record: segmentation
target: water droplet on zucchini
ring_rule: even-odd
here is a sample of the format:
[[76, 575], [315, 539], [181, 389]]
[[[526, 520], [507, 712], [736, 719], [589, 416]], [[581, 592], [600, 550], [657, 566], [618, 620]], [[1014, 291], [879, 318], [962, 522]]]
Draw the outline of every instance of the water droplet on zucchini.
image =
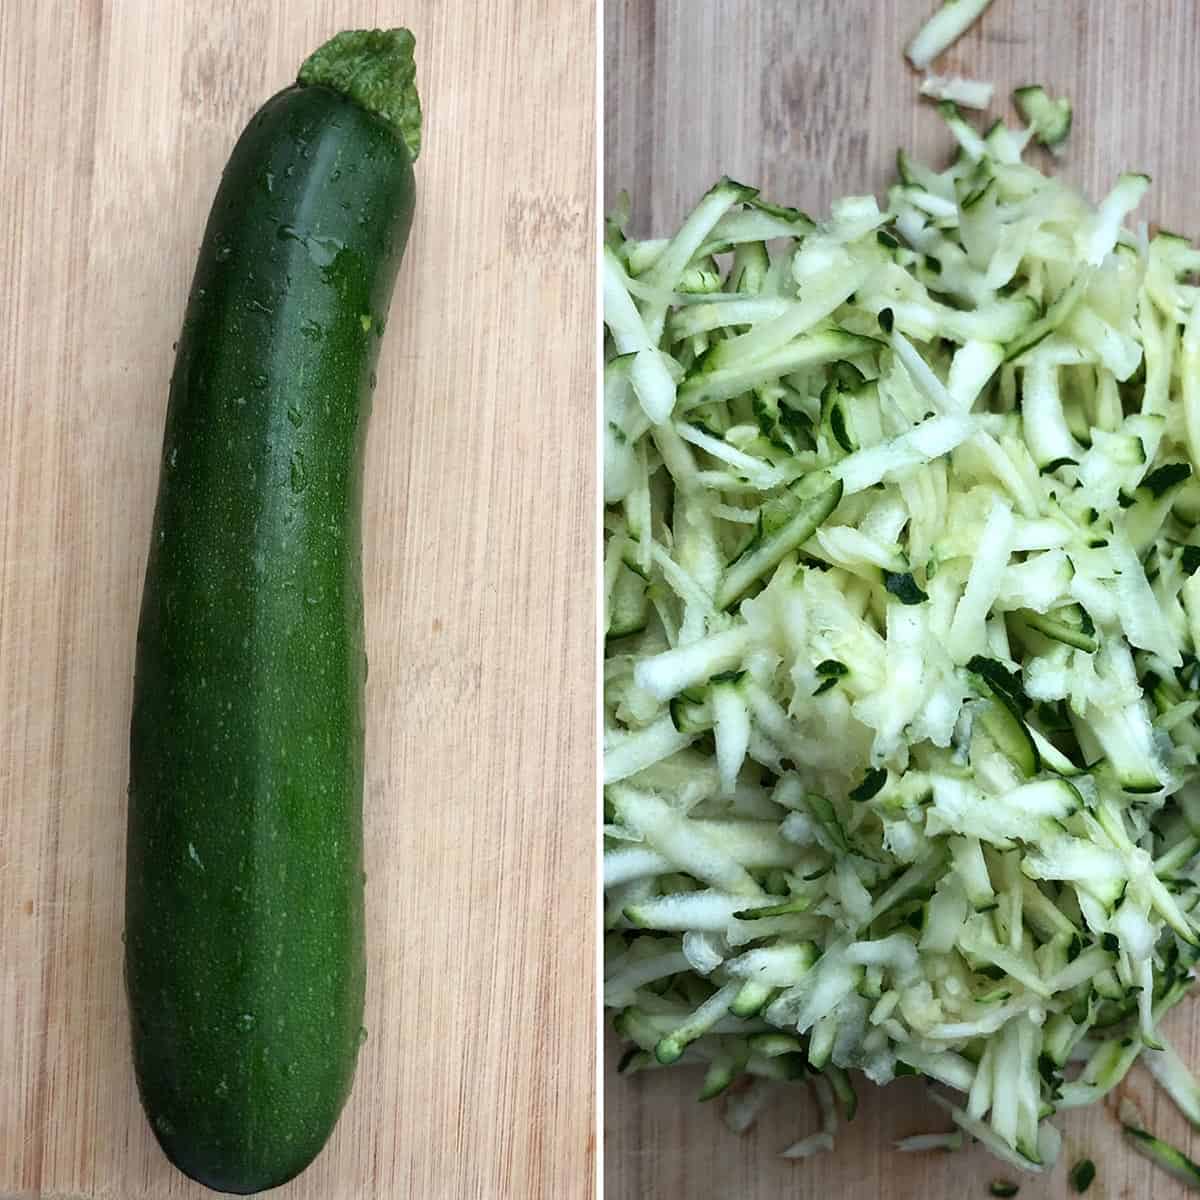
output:
[[333, 263], [339, 252], [345, 248], [344, 243], [338, 239], [306, 233], [289, 224], [281, 224], [278, 230], [279, 240], [294, 240], [303, 244], [313, 263], [319, 267], [328, 267]]

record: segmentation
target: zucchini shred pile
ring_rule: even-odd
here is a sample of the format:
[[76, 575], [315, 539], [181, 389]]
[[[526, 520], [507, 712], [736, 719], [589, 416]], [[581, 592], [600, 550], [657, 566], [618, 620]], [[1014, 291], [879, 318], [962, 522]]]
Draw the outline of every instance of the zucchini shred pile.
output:
[[605, 1002], [629, 1047], [622, 1070], [702, 1063], [705, 1100], [749, 1076], [761, 1083], [729, 1092], [731, 1124], [742, 1129], [774, 1081], [813, 1080], [824, 1117], [821, 1130], [784, 1152], [799, 1157], [832, 1147], [838, 1107], [853, 1112], [852, 1068], [880, 1085], [903, 1073], [926, 1076], [959, 1128], [1010, 1162], [1035, 1171], [1054, 1163], [1060, 1139], [1048, 1116], [1102, 1098], [1140, 1057], [1192, 1119], [1200, 1119], [1196, 1082], [1158, 1030], [1161, 1016], [1186, 994], [1200, 930], [1200, 527], [1200, 254], [1182, 238], [1125, 226], [1150, 181], [1126, 174], [1098, 207], [1021, 159], [1035, 128], [976, 132], [950, 103], [941, 105], [959, 155], [939, 173], [901, 156], [885, 209], [872, 196], [840, 199], [820, 224], [727, 179], [715, 185], [669, 240], [626, 237], [627, 211], [609, 219], [604, 248], [604, 772]]

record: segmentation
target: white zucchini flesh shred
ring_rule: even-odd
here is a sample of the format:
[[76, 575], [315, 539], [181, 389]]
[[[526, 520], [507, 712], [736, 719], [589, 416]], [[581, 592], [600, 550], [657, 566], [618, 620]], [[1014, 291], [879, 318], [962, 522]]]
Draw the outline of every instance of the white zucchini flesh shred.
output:
[[[1057, 145], [1069, 126], [1069, 108], [1033, 88], [1018, 94], [1029, 129], [975, 131], [952, 102], [970, 103], [969, 81], [929, 82], [962, 153], [942, 172], [903, 156], [884, 209], [871, 197], [847, 197], [820, 223], [721, 179], [674, 236], [643, 242], [610, 221], [603, 264], [605, 315], [605, 1001], [632, 1047], [623, 1071], [677, 1063], [703, 1066], [703, 1099], [728, 1089], [727, 1120], [744, 1129], [767, 1093], [801, 1077], [815, 1081], [822, 1127], [782, 1151], [794, 1159], [833, 1149], [837, 1108], [853, 1113], [849, 1068], [881, 1084], [913, 1072], [960, 1095], [945, 1101], [958, 1133], [907, 1140], [911, 1150], [977, 1139], [1014, 1167], [1048, 1171], [1061, 1141], [1050, 1115], [1108, 1095], [1140, 1056], [1185, 1114], [1200, 1123], [1200, 1086], [1157, 1027], [1187, 990], [1200, 939], [1200, 295], [1200, 253], [1170, 234], [1150, 238], [1125, 226], [1149, 181], [1127, 173], [1098, 206], [1020, 160], [1032, 137]], [[987, 5], [948, 0], [912, 45], [913, 62], [928, 63]], [[1165, 1161], [1174, 1154], [1139, 1129], [1129, 1135]]]
[[929, 75], [921, 82], [920, 95], [940, 100], [948, 100], [965, 107], [976, 109], [985, 109], [991, 104], [994, 88], [990, 82], [968, 79], [956, 76], [952, 77]]
[[910, 43], [906, 51], [907, 56], [914, 67], [923, 70], [965, 32], [989, 7], [991, 0], [945, 0], [921, 28]]
[[1040, 85], [1031, 85], [1016, 89], [1013, 95], [1014, 103], [1029, 126], [1031, 132], [1038, 142], [1055, 151], [1069, 134], [1072, 123], [1072, 107], [1065, 98], [1052, 99]]

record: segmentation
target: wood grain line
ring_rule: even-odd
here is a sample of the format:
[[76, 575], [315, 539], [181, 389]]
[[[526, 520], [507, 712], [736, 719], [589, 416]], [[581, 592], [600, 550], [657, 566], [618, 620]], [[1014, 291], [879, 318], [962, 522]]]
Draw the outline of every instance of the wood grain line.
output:
[[[81, 70], [71, 72], [69, 86], [62, 89], [70, 99], [64, 114], [63, 129], [75, 127], [78, 138], [75, 162], [68, 161], [66, 228], [80, 228], [86, 223], [91, 207], [100, 76], [103, 54], [91, 53], [92, 47], [103, 47], [103, 10], [101, 5], [84, 5], [76, 8], [67, 43], [71, 50], [63, 68], [79, 62]], [[67, 499], [59, 508], [54, 531], [55, 560], [60, 564], [56, 619], [60, 630], [77, 629], [84, 593], [88, 586], [86, 554], [74, 527], [74, 514], [79, 511], [78, 489], [81, 439], [61, 438], [56, 473]], [[65, 968], [60, 947], [48, 942], [42, 945], [43, 1030], [38, 1077], [27, 1149], [25, 1187], [42, 1188], [47, 1133], [52, 1118], [51, 1077], [49, 1065], [54, 1002], [63, 992], [61, 973]], [[76, 676], [75, 646], [65, 637], [55, 645], [54, 678], [54, 732], [51, 740], [48, 800], [65, 795], [67, 717]], [[52, 912], [65, 883], [61, 858], [63, 809], [55, 805], [43, 875], [42, 911]], [[77, 345], [87, 326], [85, 293], [68, 285], [64, 290], [63, 333], [66, 343]], [[78, 360], [67, 358], [63, 364], [63, 395], [69, 405], [82, 391]]]

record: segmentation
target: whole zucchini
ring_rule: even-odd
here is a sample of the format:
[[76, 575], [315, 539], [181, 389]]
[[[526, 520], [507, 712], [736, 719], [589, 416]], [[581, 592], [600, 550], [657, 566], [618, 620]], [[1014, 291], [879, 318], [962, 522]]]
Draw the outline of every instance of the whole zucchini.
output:
[[365, 677], [360, 532], [361, 465], [378, 347], [411, 220], [420, 121], [409, 32], [395, 30], [340, 33], [305, 62], [297, 83], [266, 101], [237, 142], [221, 180], [201, 247], [170, 386], [160, 478], [138, 633], [131, 734], [125, 956], [135, 1069], [143, 1106], [166, 1155], [184, 1172], [214, 1189], [245, 1194], [282, 1183], [302, 1170], [322, 1148], [349, 1093], [361, 1038], [365, 972], [361, 808]]

